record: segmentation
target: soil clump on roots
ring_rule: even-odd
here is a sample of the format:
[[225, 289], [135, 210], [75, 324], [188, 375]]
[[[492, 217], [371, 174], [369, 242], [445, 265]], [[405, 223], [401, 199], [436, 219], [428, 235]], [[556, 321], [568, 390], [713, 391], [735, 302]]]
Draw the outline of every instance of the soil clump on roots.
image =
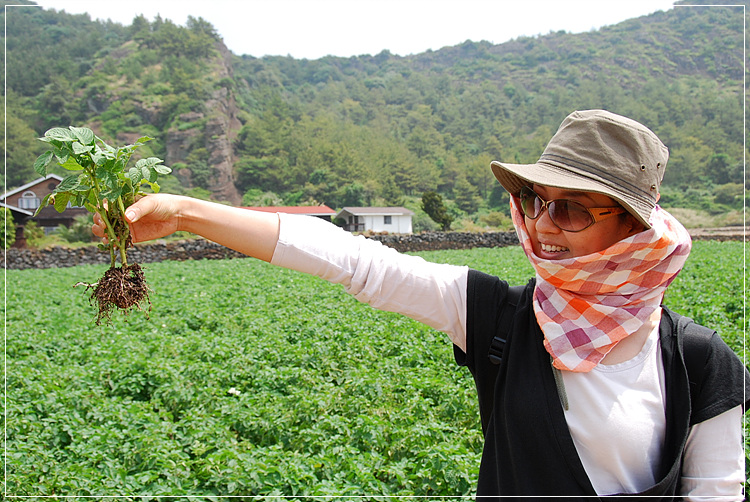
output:
[[150, 311], [151, 303], [149, 296], [149, 288], [146, 282], [142, 266], [135, 264], [109, 268], [97, 284], [86, 284], [87, 289], [93, 289], [90, 299], [91, 304], [98, 307], [98, 312], [95, 321], [98, 326], [103, 322], [110, 323], [113, 310], [118, 307], [125, 315], [135, 308], [141, 309], [144, 302], [148, 302], [148, 311]]

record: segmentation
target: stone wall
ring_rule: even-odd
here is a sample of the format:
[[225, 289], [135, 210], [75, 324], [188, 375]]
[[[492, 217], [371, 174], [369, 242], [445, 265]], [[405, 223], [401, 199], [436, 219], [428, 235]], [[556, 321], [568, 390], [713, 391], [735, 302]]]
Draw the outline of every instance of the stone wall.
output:
[[[439, 233], [438, 232], [408, 235], [374, 235], [369, 237], [401, 252], [452, 249], [468, 249], [478, 247], [496, 247], [519, 244], [514, 232], [463, 233], [457, 232]], [[101, 251], [95, 245], [77, 248], [55, 247], [48, 249], [9, 249], [0, 259], [0, 266], [10, 269], [38, 269], [67, 267], [86, 264], [109, 264], [109, 254]], [[160, 242], [136, 245], [128, 251], [129, 262], [150, 263], [171, 260], [223, 259], [243, 257], [245, 256], [213, 242], [197, 239], [168, 242]]]
[[408, 234], [376, 235], [369, 237], [401, 252], [409, 252], [452, 249], [468, 249], [480, 247], [499, 247], [519, 244], [518, 239], [515, 232], [488, 232], [484, 233], [440, 232], [432, 232], [419, 234]]
[[[401, 234], [373, 235], [367, 237], [378, 241], [401, 252], [409, 252], [452, 249], [468, 249], [480, 247], [499, 247], [519, 244], [515, 232], [464, 233], [460, 232], [431, 232], [427, 233], [406, 235]], [[0, 266], [9, 269], [49, 268], [68, 267], [83, 264], [109, 264], [109, 254], [101, 251], [95, 246], [88, 246], [79, 248], [56, 247], [42, 250], [22, 249], [10, 249], [0, 257]], [[129, 260], [140, 263], [150, 263], [168, 260], [229, 259], [245, 256], [208, 240], [197, 239], [169, 242], [161, 242], [136, 245], [128, 251]], [[711, 233], [691, 232], [693, 240], [743, 240], [747, 234], [741, 228], [730, 233]]]

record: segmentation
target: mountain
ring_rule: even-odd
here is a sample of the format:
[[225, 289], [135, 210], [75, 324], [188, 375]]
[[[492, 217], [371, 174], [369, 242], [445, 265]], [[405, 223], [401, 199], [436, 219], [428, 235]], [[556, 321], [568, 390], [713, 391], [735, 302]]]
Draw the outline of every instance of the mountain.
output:
[[505, 198], [488, 170], [489, 161], [534, 162], [562, 119], [574, 109], [603, 108], [637, 119], [652, 128], [670, 148], [671, 158], [664, 185], [663, 201], [717, 211], [743, 207], [743, 8], [729, 5], [680, 6], [582, 34], [558, 32], [536, 37], [524, 37], [496, 45], [478, 40], [406, 57], [383, 53], [348, 58], [330, 57], [315, 60], [230, 54], [212, 25], [201, 19], [190, 18], [185, 28], [159, 18], [151, 22], [139, 16], [128, 26], [47, 10], [27, 2], [28, 7], [7, 7], [7, 186], [18, 186], [35, 177], [31, 164], [43, 145], [33, 139], [52, 126], [86, 125], [116, 145], [147, 134], [154, 138], [142, 154], [160, 156], [177, 173], [163, 189], [222, 201], [257, 205], [259, 199], [288, 204], [320, 202], [332, 206], [399, 203], [434, 189], [451, 201], [453, 213], [468, 215], [506, 208]]

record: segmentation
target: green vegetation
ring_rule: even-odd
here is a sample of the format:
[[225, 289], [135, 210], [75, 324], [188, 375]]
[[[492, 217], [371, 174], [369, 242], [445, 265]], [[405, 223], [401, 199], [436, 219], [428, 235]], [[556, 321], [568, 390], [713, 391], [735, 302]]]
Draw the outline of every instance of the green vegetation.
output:
[[7, 208], [0, 208], [0, 228], [2, 228], [2, 232], [0, 244], [0, 249], [4, 250], [10, 248], [15, 242], [16, 232], [16, 228], [11, 211]]
[[[181, 165], [180, 174], [164, 189], [170, 192], [212, 194], [217, 158], [233, 157], [233, 181], [240, 195], [261, 193], [285, 204], [324, 203], [335, 208], [351, 205], [394, 205], [431, 191], [441, 195], [454, 221], [468, 227], [492, 213], [507, 213], [507, 203], [488, 169], [489, 161], [534, 162], [564, 116], [574, 109], [602, 107], [647, 123], [670, 147], [671, 157], [664, 184], [663, 204], [667, 209], [688, 208], [705, 222], [733, 213], [728, 222], [741, 224], [744, 149], [742, 128], [743, 22], [741, 6], [717, 5], [710, 7], [678, 7], [582, 34], [558, 32], [536, 37], [523, 37], [500, 45], [468, 41], [459, 45], [402, 58], [388, 53], [313, 60], [228, 54], [215, 30], [203, 20], [191, 18], [184, 28], [159, 18], [152, 22], [138, 16], [129, 27], [32, 7], [8, 8], [8, 27], [8, 186], [17, 186], [36, 176], [25, 160], [35, 153], [32, 139], [51, 126], [74, 123], [87, 124], [108, 141], [137, 133], [155, 137], [146, 155], [164, 158], [170, 166]], [[225, 138], [215, 138], [217, 122], [234, 124]], [[226, 150], [217, 151], [221, 139], [230, 141]]]
[[92, 215], [85, 216], [83, 215], [75, 218], [73, 223], [70, 227], [60, 226], [57, 228], [53, 234], [58, 237], [67, 244], [80, 243], [90, 243], [96, 239], [92, 231], [93, 219]]
[[421, 204], [422, 210], [436, 223], [441, 226], [441, 230], [445, 231], [450, 230], [450, 226], [453, 220], [451, 216], [447, 214], [447, 210], [440, 195], [435, 192], [429, 191], [423, 194]]
[[[302, 495], [469, 495], [474, 490], [483, 443], [473, 382], [468, 372], [456, 367], [446, 336], [399, 315], [374, 310], [319, 279], [247, 259], [218, 261], [166, 262], [149, 265], [160, 300], [154, 303], [152, 319], [116, 317], [109, 328], [91, 328], [85, 300], [76, 295], [61, 294], [77, 276], [99, 274], [102, 267], [84, 266], [67, 269], [7, 271], [7, 495], [123, 496]], [[731, 346], [743, 356], [743, 307], [737, 291], [742, 285], [742, 242], [698, 242], [685, 268], [670, 289], [665, 303], [679, 312], [718, 329]], [[429, 260], [466, 265], [524, 284], [533, 272], [520, 247], [422, 253]]]

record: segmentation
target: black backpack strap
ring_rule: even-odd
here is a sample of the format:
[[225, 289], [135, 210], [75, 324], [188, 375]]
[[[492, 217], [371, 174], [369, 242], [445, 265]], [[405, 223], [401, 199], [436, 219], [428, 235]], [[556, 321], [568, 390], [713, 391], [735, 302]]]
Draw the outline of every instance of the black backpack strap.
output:
[[515, 286], [507, 288], [506, 301], [500, 316], [497, 332], [490, 345], [488, 357], [491, 363], [498, 365], [501, 363], [508, 332], [509, 331], [513, 316], [519, 303], [523, 293], [527, 286]]
[[676, 334], [681, 333], [684, 360], [688, 375], [690, 390], [691, 402], [695, 403], [700, 393], [703, 380], [703, 376], [710, 348], [711, 339], [715, 332], [714, 330], [695, 323], [692, 319], [669, 311]]

